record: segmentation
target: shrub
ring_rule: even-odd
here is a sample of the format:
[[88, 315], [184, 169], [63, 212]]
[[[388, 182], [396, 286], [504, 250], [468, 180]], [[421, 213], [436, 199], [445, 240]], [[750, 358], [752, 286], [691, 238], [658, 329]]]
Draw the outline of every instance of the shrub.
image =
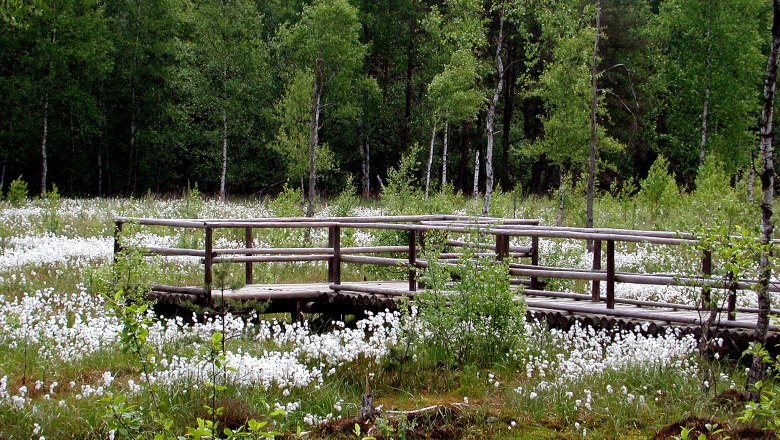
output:
[[26, 182], [22, 180], [22, 176], [11, 182], [7, 195], [7, 199], [10, 204], [14, 207], [19, 207], [25, 202], [28, 197], [28, 187]]
[[[490, 366], [504, 360], [505, 355], [517, 347], [523, 335], [525, 314], [524, 302], [515, 300], [514, 293], [510, 288], [507, 260], [499, 262], [490, 257], [477, 257], [467, 248], [457, 265], [453, 267], [438, 262], [436, 246], [428, 246], [435, 250], [426, 257], [430, 267], [420, 277], [426, 285], [425, 293], [417, 295], [420, 299], [419, 314], [427, 330], [428, 337], [422, 343], [423, 350], [434, 363], [461, 367], [469, 365]], [[456, 281], [448, 283], [453, 275]]]

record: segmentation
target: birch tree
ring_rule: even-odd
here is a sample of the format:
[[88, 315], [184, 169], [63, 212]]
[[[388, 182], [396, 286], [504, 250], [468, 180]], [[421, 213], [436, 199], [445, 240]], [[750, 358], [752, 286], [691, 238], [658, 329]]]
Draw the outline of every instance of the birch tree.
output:
[[219, 196], [221, 201], [225, 201], [228, 172], [229, 142], [236, 125], [252, 123], [249, 109], [256, 105], [256, 100], [262, 100], [264, 70], [267, 63], [267, 50], [260, 38], [262, 20], [253, 1], [245, 0], [198, 0], [192, 17], [195, 28], [191, 64], [187, 71], [192, 86], [191, 95], [196, 104], [194, 117], [206, 121], [206, 128], [203, 132], [209, 139], [216, 140], [219, 146]]
[[[774, 173], [773, 128], [775, 95], [776, 89], [778, 56], [780, 52], [780, 0], [773, 0], [773, 17], [771, 29], [771, 44], [765, 71], [760, 121], [759, 125], [760, 137], [760, 177], [762, 192], [760, 207], [761, 215], [760, 240], [762, 251], [759, 262], [758, 305], [759, 310], [754, 337], [754, 341], [764, 346], [766, 342], [769, 325], [769, 317], [771, 302], [769, 292], [773, 263], [773, 248], [772, 244], [774, 225], [773, 221], [774, 185]], [[748, 386], [754, 385], [764, 378], [766, 374], [766, 366], [761, 356], [754, 356], [748, 375]], [[759, 396], [755, 394], [751, 397], [757, 400]]]
[[313, 216], [317, 176], [316, 160], [323, 107], [337, 103], [328, 102], [328, 91], [342, 86], [359, 75], [366, 48], [359, 42], [360, 26], [356, 9], [345, 0], [319, 0], [304, 8], [299, 20], [293, 25], [280, 31], [279, 40], [279, 48], [282, 57], [289, 63], [288, 68], [293, 72], [304, 71], [312, 78], [308, 86], [310, 90], [308, 132], [308, 177], [307, 216]]
[[765, 10], [760, 3], [752, 0], [669, 0], [662, 3], [658, 14], [651, 20], [649, 29], [655, 41], [657, 73], [653, 81], [659, 101], [657, 112], [659, 139], [658, 150], [675, 165], [674, 172], [692, 182], [697, 168], [703, 164], [707, 156], [711, 154], [729, 167], [727, 171], [734, 173], [737, 169], [745, 167], [751, 155], [749, 146], [754, 142], [755, 113], [762, 61], [760, 29]]

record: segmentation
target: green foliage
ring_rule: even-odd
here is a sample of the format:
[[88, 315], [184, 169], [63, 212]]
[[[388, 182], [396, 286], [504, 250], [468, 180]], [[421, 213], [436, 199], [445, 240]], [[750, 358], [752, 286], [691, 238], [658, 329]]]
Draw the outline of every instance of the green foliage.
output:
[[696, 188], [689, 199], [694, 213], [699, 213], [699, 220], [703, 226], [725, 225], [730, 226], [742, 222], [749, 218], [759, 218], [754, 206], [744, 202], [744, 198], [740, 192], [730, 185], [730, 176], [727, 172], [725, 166], [713, 157], [709, 157], [699, 169], [696, 180]]
[[60, 205], [60, 196], [58, 188], [54, 183], [51, 190], [41, 196], [42, 204], [42, 214], [41, 218], [43, 230], [48, 233], [57, 234], [61, 228], [59, 211]]
[[422, 193], [420, 189], [415, 183], [421, 174], [421, 163], [419, 159], [422, 149], [419, 144], [414, 144], [402, 157], [397, 168], [393, 168], [388, 171], [387, 182], [382, 188], [383, 196], [383, 200], [391, 213], [395, 213], [408, 212], [414, 208], [413, 202], [422, 199]]
[[675, 180], [669, 173], [668, 162], [663, 156], [659, 156], [650, 168], [647, 178], [640, 182], [640, 190], [637, 196], [638, 201], [649, 209], [653, 218], [662, 217], [666, 211], [676, 206], [680, 199], [680, 193]]
[[[436, 246], [428, 246], [432, 249], [426, 258], [430, 265], [421, 277], [426, 287], [425, 292], [416, 296], [420, 299], [419, 314], [431, 335], [421, 342], [422, 349], [430, 358], [431, 362], [460, 367], [468, 365], [491, 366], [503, 361], [506, 354], [518, 347], [522, 339], [525, 316], [524, 302], [516, 300], [514, 291], [510, 289], [507, 261], [498, 262], [492, 258], [475, 256], [473, 251], [467, 250], [454, 268], [438, 262]], [[456, 280], [450, 284], [453, 275]]]
[[759, 343], [753, 343], [750, 349], [745, 352], [745, 355], [762, 358], [763, 362], [770, 372], [766, 380], [757, 382], [754, 386], [755, 390], [759, 397], [758, 403], [752, 401], [747, 403], [740, 420], [747, 422], [758, 422], [767, 430], [780, 435], [780, 355], [776, 356], [772, 356], [766, 347]]
[[28, 189], [27, 182], [22, 179], [22, 175], [20, 177], [11, 182], [8, 192], [6, 195], [8, 202], [14, 207], [19, 207], [27, 200], [28, 194]]

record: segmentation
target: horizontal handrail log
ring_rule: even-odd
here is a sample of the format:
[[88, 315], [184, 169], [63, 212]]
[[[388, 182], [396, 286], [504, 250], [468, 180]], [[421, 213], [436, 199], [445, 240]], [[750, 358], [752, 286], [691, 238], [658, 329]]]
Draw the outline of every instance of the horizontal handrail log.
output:
[[[724, 280], [716, 278], [687, 277], [665, 274], [644, 275], [627, 273], [615, 273], [615, 282], [651, 285], [666, 285], [685, 286], [708, 287], [720, 289], [729, 289], [729, 284]], [[733, 284], [737, 290], [751, 290], [758, 281], [749, 280], [741, 280]], [[780, 286], [769, 285], [769, 291], [774, 292], [780, 292]]]
[[492, 224], [528, 226], [534, 226], [539, 224], [542, 221], [538, 219], [511, 219], [487, 217], [487, 218], [480, 217], [476, 218], [472, 217], [466, 217], [466, 218], [454, 220], [429, 220], [421, 221], [420, 224], [441, 225], [448, 225], [467, 226], [477, 224]]
[[149, 287], [151, 291], [170, 293], [192, 295], [206, 295], [206, 290], [201, 287], [187, 287], [175, 286], [159, 284], [151, 284]]
[[[526, 304], [530, 307], [539, 308], [558, 312], [563, 311], [571, 313], [576, 313], [594, 315], [604, 315], [608, 316], [641, 319], [641, 320], [673, 322], [698, 326], [702, 324], [704, 320], [696, 317], [676, 315], [672, 313], [666, 313], [662, 311], [644, 311], [640, 309], [601, 309], [595, 310], [587, 306], [583, 306], [572, 304], [549, 303], [534, 300], [530, 301], [526, 300]], [[737, 321], [732, 321], [722, 320], [713, 325], [716, 327], [721, 327], [755, 329], [755, 323], [748, 323]], [[780, 326], [776, 325], [770, 325], [770, 330], [775, 331], [779, 330]]]
[[254, 248], [232, 249], [216, 249], [212, 252], [217, 255], [269, 255], [299, 255], [322, 254], [333, 254], [333, 249], [329, 247], [325, 247], [321, 248]]
[[341, 248], [342, 254], [364, 254], [372, 253], [370, 254], [381, 253], [397, 253], [408, 252], [409, 248], [408, 246], [370, 246], [366, 247], [345, 247]]
[[333, 255], [269, 255], [265, 256], [261, 255], [250, 256], [240, 255], [232, 256], [217, 257], [212, 259], [212, 263], [235, 263], [258, 262], [299, 262], [322, 261], [327, 261], [332, 259]]
[[542, 278], [568, 279], [577, 280], [590, 280], [607, 281], [607, 274], [603, 271], [594, 272], [594, 271], [577, 270], [557, 269], [553, 268], [543, 269], [536, 269], [518, 268], [510, 267], [508, 272], [512, 275], [519, 276], [524, 276]]
[[414, 291], [385, 288], [374, 286], [357, 285], [348, 283], [342, 284], [330, 284], [329, 288], [337, 292], [341, 291], [383, 295], [391, 297], [413, 297], [415, 293]]
[[[667, 303], [655, 301], [628, 299], [615, 298], [615, 303], [643, 307], [669, 308], [672, 309], [707, 312], [707, 311], [696, 305], [677, 303]], [[524, 289], [521, 294], [537, 297], [544, 297], [574, 299], [580, 301], [589, 301], [593, 298], [591, 295], [554, 291], [549, 291], [529, 289]], [[742, 307], [737, 307], [735, 312], [752, 313], [757, 313], [758, 308]], [[780, 309], [771, 309], [769, 314], [780, 314]], [[719, 312], [726, 312], [729, 310], [725, 307], [716, 307]], [[606, 297], [601, 295], [599, 300], [605, 303]]]
[[[470, 243], [466, 241], [458, 240], [454, 240], [450, 239], [444, 243], [449, 246], [454, 246], [472, 248], [483, 249], [496, 250], [495, 244], [486, 244]], [[532, 248], [528, 246], [509, 246], [509, 252], [528, 253], [532, 252]]]
[[406, 258], [399, 258], [381, 257], [369, 256], [347, 255], [341, 255], [341, 263], [370, 264], [388, 266], [396, 266], [401, 267], [409, 264], [409, 260]]
[[146, 247], [142, 249], [145, 256], [159, 255], [164, 256], [184, 256], [205, 257], [205, 251], [197, 249], [178, 248], [158, 247]]

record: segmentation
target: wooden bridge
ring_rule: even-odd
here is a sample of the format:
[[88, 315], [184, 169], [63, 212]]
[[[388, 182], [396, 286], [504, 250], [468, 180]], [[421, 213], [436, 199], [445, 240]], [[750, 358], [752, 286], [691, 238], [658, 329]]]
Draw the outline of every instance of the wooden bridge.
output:
[[[430, 265], [425, 258], [426, 239], [433, 235], [444, 248], [437, 256], [440, 263], [454, 265], [465, 255], [509, 260], [508, 267], [511, 284], [526, 303], [529, 317], [547, 320], [551, 325], [567, 328], [579, 321], [601, 328], [641, 328], [647, 333], [656, 334], [671, 326], [698, 334], [709, 321], [713, 332], [735, 348], [745, 347], [755, 328], [757, 308], [736, 307], [737, 294], [749, 294], [756, 281], [713, 276], [713, 259], [711, 250], [702, 250], [699, 274], [684, 276], [678, 274], [617, 272], [615, 264], [615, 243], [647, 243], [653, 246], [679, 246], [697, 249], [698, 240], [692, 234], [676, 232], [572, 228], [542, 226], [534, 219], [478, 218], [448, 215], [409, 216], [310, 218], [193, 219], [190, 220], [116, 217], [115, 254], [122, 250], [120, 237], [125, 224], [134, 224], [141, 228], [160, 227], [184, 229], [192, 233], [201, 230], [203, 248], [147, 247], [144, 255], [170, 257], [198, 257], [203, 267], [203, 283], [198, 286], [153, 285], [151, 295], [163, 303], [188, 301], [210, 306], [214, 299], [270, 301], [269, 312], [290, 312], [296, 320], [304, 313], [360, 314], [367, 310], [395, 309], [402, 298], [413, 299], [422, 287], [416, 273]], [[254, 263], [286, 263], [307, 264], [327, 261], [327, 274], [322, 274], [322, 282], [303, 284], [254, 284]], [[591, 267], [548, 267], [539, 265], [540, 241], [553, 239], [593, 241]], [[616, 297], [615, 287], [618, 282], [656, 286], [681, 286], [702, 290], [698, 304], [667, 303]], [[305, 247], [255, 247], [255, 234], [271, 230], [295, 231], [308, 242], [315, 243], [314, 235], [327, 235], [327, 242]], [[341, 279], [343, 265], [391, 266], [404, 273], [403, 279], [375, 281]], [[245, 266], [244, 286], [236, 289], [215, 289], [214, 264], [239, 263]], [[393, 245], [342, 246], [342, 239], [348, 231], [392, 231]], [[590, 283], [590, 295], [546, 290], [547, 281], [556, 279], [577, 280]], [[232, 237], [243, 236], [241, 245], [216, 249], [215, 234]], [[708, 299], [714, 290], [723, 291], [726, 300], [722, 307], [710, 307]], [[780, 342], [778, 325], [770, 326], [770, 342]], [[777, 286], [769, 286], [772, 293], [780, 291]]]

